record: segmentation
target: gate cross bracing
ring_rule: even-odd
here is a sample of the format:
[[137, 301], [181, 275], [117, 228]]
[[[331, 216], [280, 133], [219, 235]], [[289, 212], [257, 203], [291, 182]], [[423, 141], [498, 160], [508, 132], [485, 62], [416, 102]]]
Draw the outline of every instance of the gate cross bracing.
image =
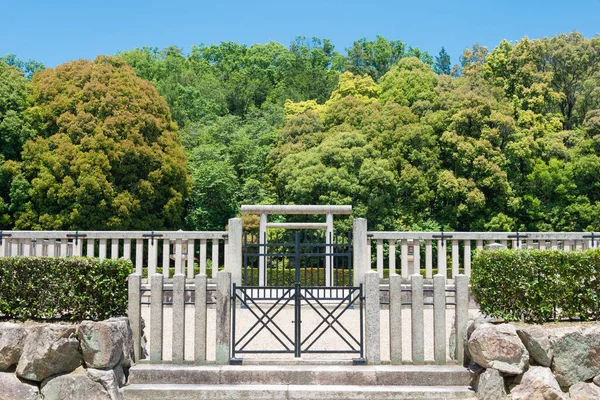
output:
[[[358, 364], [364, 363], [364, 298], [362, 285], [353, 286], [353, 268], [352, 233], [333, 233], [333, 214], [350, 214], [351, 206], [242, 206], [242, 213], [260, 213], [260, 227], [258, 235], [245, 233], [243, 242], [242, 285], [233, 284], [232, 299], [232, 364], [239, 364], [243, 360], [239, 356], [246, 354], [289, 354], [299, 358], [304, 354], [348, 354], [354, 356], [353, 363]], [[326, 223], [267, 223], [267, 214], [326, 214]], [[267, 234], [267, 228], [290, 229], [287, 231]]]

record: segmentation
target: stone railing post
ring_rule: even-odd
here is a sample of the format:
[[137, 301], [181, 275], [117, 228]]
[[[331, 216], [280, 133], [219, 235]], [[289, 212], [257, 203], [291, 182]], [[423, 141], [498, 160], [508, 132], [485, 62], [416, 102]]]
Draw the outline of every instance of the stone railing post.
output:
[[391, 364], [402, 364], [402, 288], [401, 290], [402, 279], [401, 275], [395, 274], [390, 276], [389, 295], [389, 328], [390, 358]]
[[419, 274], [414, 274], [410, 276], [411, 286], [411, 332], [412, 358], [413, 364], [423, 364], [424, 360], [424, 306], [423, 283], [423, 277]]
[[433, 315], [434, 321], [434, 358], [436, 363], [440, 365], [446, 364], [446, 297], [445, 293], [446, 287], [446, 276], [441, 274], [437, 274], [433, 277], [434, 295], [433, 301], [434, 305], [434, 311]]
[[229, 363], [230, 357], [231, 320], [231, 292], [232, 278], [231, 273], [224, 271], [220, 271], [217, 275], [216, 311], [216, 365], [224, 365]]
[[173, 295], [172, 318], [172, 362], [184, 362], [185, 335], [185, 284], [186, 280], [185, 275], [181, 273], [176, 273], [173, 278]]
[[455, 324], [456, 336], [456, 358], [459, 365], [461, 365], [465, 362], [464, 357], [466, 333], [468, 321], [468, 312], [469, 292], [468, 283], [469, 279], [466, 275], [462, 274], [455, 277], [456, 298]]
[[150, 340], [150, 362], [156, 363], [162, 361], [163, 343], [163, 286], [164, 276], [158, 273], [151, 276], [151, 303]]
[[202, 363], [206, 361], [207, 333], [207, 276], [198, 274], [195, 278], [195, 329], [194, 352], [195, 363]]
[[229, 219], [228, 227], [229, 225], [228, 237], [228, 255], [226, 259], [226, 263], [224, 269], [231, 274], [231, 281], [239, 285], [242, 285], [242, 236], [243, 232], [242, 224], [242, 220], [238, 218]]
[[362, 218], [356, 218], [353, 222], [353, 271], [354, 279], [353, 277], [354, 286], [358, 286], [362, 283], [365, 283], [365, 273], [370, 269], [369, 266], [370, 260], [367, 259], [369, 252], [367, 246], [367, 220]]
[[380, 279], [377, 271], [369, 271], [364, 275], [366, 304], [365, 310], [366, 318], [365, 334], [366, 356], [367, 364], [374, 365], [380, 364], [380, 308], [379, 285]]
[[128, 317], [133, 336], [135, 360], [137, 363], [140, 359], [141, 353], [141, 280], [142, 278], [140, 274], [134, 274], [129, 274], [128, 283]]

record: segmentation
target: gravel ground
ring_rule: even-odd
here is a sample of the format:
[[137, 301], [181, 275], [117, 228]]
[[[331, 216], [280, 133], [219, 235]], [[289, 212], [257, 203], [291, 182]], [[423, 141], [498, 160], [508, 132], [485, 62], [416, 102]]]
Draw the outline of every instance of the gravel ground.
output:
[[[316, 334], [310, 336], [310, 332], [319, 326], [323, 320], [317, 313], [307, 305], [302, 306], [302, 339], [309, 338], [303, 347], [305, 348], [312, 343], [311, 350], [324, 349], [349, 350], [349, 345], [337, 333], [330, 329], [312, 344], [319, 332], [323, 330], [324, 326], [318, 329]], [[274, 350], [281, 350], [285, 348], [268, 330], [264, 329], [246, 346], [249, 351], [267, 347]], [[433, 310], [426, 308], [424, 312], [424, 345], [426, 361], [433, 361]], [[163, 360], [171, 360], [172, 310], [170, 306], [165, 306], [163, 320]], [[404, 360], [411, 361], [411, 327], [410, 308], [405, 308], [402, 313], [403, 319], [402, 329], [403, 345], [402, 354]], [[187, 305], [186, 310], [186, 337], [185, 360], [193, 360], [194, 312], [193, 305]], [[294, 307], [285, 307], [274, 319], [277, 324], [291, 340], [294, 336]], [[257, 320], [249, 309], [237, 309], [236, 328], [236, 339], [239, 340], [244, 334]], [[383, 362], [389, 361], [389, 347], [388, 310], [381, 309], [381, 358]], [[357, 309], [350, 309], [340, 317], [341, 324], [353, 335], [358, 338], [359, 333], [359, 314]], [[215, 360], [215, 308], [208, 309], [208, 351], [207, 356], [208, 360]], [[319, 359], [330, 359], [339, 360], [356, 358], [357, 354], [302, 354], [302, 360]], [[237, 358], [252, 359], [285, 359], [294, 360], [293, 354], [240, 354]], [[454, 309], [448, 309], [446, 313], [446, 334], [448, 343], [454, 318]], [[142, 308], [142, 316], [146, 323], [146, 336], [149, 341], [150, 313], [150, 307], [145, 304]], [[479, 309], [469, 309], [469, 316], [479, 316]], [[339, 325], [335, 324], [338, 331], [346, 338], [349, 338]], [[281, 333], [271, 328], [285, 344], [286, 341]], [[324, 316], [324, 311], [320, 308], [319, 312]], [[352, 343], [351, 339], [345, 339]]]

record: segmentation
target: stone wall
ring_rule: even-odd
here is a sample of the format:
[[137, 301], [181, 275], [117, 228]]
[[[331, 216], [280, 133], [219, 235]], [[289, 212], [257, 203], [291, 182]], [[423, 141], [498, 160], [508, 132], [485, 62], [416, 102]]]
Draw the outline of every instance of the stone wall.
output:
[[527, 326], [517, 326], [509, 324], [493, 324], [484, 318], [471, 321], [467, 333], [467, 343], [466, 354], [472, 371], [476, 373], [477, 378], [475, 386], [479, 399], [496, 400], [511, 398], [515, 400], [526, 399], [572, 399], [583, 400], [600, 399], [600, 324], [542, 327], [537, 325]]
[[73, 400], [106, 399], [114, 400], [123, 399], [120, 389], [126, 384], [129, 369], [134, 361], [132, 334], [128, 319], [123, 317], [98, 322], [86, 321], [76, 325], [50, 324], [18, 324], [7, 322], [0, 323], [0, 400], [24, 400], [43, 399], [50, 400], [69, 399]]

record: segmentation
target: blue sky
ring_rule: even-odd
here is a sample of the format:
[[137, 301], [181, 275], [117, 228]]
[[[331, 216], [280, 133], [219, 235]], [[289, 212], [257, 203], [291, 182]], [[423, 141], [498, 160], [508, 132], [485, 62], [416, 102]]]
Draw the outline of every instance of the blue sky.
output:
[[164, 47], [175, 44], [188, 52], [193, 45], [233, 41], [248, 44], [276, 41], [288, 46], [297, 35], [329, 38], [341, 53], [361, 36], [373, 40], [378, 33], [388, 39], [398, 39], [436, 55], [443, 45], [456, 63], [463, 50], [476, 42], [494, 48], [502, 39], [517, 40], [525, 36], [536, 38], [577, 30], [589, 37], [600, 34], [600, 0], [572, 1], [502, 1], [476, 0], [437, 1], [418, 0], [406, 1], [379, 0], [365, 1], [344, 0], [266, 1], [248, 0], [244, 1], [132, 0], [69, 1], [65, 0], [4, 0], [0, 8], [0, 55], [13, 54], [24, 60], [33, 59], [52, 67], [77, 58], [91, 59], [100, 54], [110, 54], [143, 46]]

